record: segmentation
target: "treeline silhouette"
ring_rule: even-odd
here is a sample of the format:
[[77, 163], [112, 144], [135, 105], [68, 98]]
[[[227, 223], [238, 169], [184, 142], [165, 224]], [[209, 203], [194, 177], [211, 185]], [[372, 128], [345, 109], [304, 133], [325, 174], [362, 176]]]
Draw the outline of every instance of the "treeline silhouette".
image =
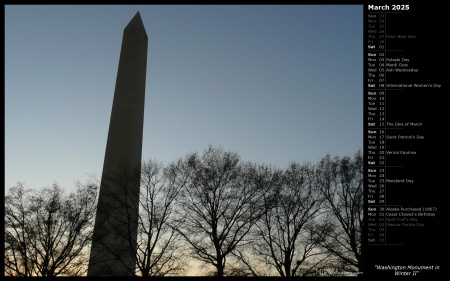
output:
[[[207, 276], [303, 276], [332, 275], [339, 272], [356, 273], [362, 271], [361, 234], [363, 223], [363, 157], [359, 150], [351, 157], [325, 156], [317, 163], [292, 163], [285, 169], [266, 164], [261, 164], [242, 161], [237, 153], [210, 146], [201, 154], [191, 153], [167, 165], [155, 160], [143, 161], [141, 172], [140, 206], [129, 206], [129, 213], [138, 212], [139, 220], [137, 241], [128, 236], [130, 245], [136, 245], [136, 268], [129, 269], [138, 276], [187, 276], [193, 260], [205, 265], [201, 274]], [[20, 183], [9, 189], [5, 199], [5, 276], [86, 276], [97, 202], [99, 183], [92, 181], [85, 184], [77, 183], [76, 191], [68, 194], [57, 184], [40, 190], [30, 189]], [[120, 260], [120, 255], [112, 246], [110, 250]], [[118, 178], [121, 182], [126, 183], [128, 179]]]

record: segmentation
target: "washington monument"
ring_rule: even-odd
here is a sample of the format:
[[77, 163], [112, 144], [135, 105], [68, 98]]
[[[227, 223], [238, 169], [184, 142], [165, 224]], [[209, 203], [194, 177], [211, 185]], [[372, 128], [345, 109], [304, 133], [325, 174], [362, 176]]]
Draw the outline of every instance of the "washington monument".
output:
[[138, 221], [140, 176], [142, 152], [143, 126], [146, 76], [148, 38], [139, 11], [136, 14], [124, 29], [109, 128], [96, 216], [87, 276], [131, 276], [135, 275], [136, 259], [136, 245]]

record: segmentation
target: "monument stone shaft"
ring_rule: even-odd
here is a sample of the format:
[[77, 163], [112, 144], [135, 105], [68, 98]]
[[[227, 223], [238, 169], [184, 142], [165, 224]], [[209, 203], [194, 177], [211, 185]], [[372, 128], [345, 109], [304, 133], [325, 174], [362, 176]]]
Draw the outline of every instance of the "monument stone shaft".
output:
[[101, 182], [91, 250], [88, 271], [88, 276], [132, 276], [135, 272], [136, 262], [135, 258], [138, 220], [141, 163], [142, 153], [143, 125], [145, 94], [148, 38], [140, 14], [138, 12], [124, 29], [113, 102]]

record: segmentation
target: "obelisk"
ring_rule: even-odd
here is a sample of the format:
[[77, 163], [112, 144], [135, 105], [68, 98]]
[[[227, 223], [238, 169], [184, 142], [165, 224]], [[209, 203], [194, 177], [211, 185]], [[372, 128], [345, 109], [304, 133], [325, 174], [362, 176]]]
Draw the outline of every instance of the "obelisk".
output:
[[135, 275], [136, 259], [136, 246], [138, 219], [141, 163], [146, 75], [148, 39], [139, 11], [136, 14], [124, 29], [109, 128], [99, 195], [88, 270], [87, 276], [131, 276]]

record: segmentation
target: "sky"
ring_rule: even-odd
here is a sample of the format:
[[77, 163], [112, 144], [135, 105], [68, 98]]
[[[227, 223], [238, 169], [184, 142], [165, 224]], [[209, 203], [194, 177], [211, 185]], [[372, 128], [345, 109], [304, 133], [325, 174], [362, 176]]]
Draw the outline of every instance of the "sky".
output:
[[315, 163], [328, 154], [335, 156], [352, 156], [363, 147], [363, 7], [355, 5], [236, 5], [167, 5], [5, 5], [5, 189], [10, 188], [20, 182], [31, 188], [42, 188], [57, 183], [67, 189], [74, 188], [76, 180], [82, 183], [93, 178], [100, 180], [102, 170], [120, 52], [123, 30], [136, 13], [140, 12], [149, 39], [148, 52], [142, 161], [153, 159], [167, 164], [193, 152], [202, 153], [209, 145], [238, 153], [242, 160], [285, 168], [293, 161]]

